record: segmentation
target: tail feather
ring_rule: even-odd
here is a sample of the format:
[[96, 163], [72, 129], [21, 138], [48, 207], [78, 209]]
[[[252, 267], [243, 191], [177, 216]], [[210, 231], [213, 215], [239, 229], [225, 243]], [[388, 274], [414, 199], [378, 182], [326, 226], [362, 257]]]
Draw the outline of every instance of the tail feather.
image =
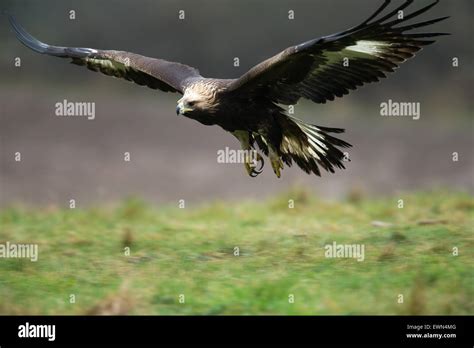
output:
[[345, 129], [322, 127], [305, 123], [303, 121], [290, 117], [286, 116], [279, 119], [283, 134], [280, 150], [283, 161], [290, 167], [293, 161], [308, 174], [313, 173], [321, 177], [319, 166], [329, 172], [334, 173], [336, 168], [345, 169], [344, 163], [346, 155], [338, 148], [347, 148], [352, 146], [349, 143], [329, 135], [329, 133], [343, 133]]

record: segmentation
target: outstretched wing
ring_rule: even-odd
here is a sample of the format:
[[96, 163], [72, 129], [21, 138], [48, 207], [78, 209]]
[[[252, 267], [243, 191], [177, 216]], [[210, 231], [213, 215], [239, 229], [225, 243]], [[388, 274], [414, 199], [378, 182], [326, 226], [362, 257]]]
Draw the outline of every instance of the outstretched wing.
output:
[[437, 4], [439, 0], [410, 14], [405, 14], [404, 11], [414, 0], [406, 0], [402, 5], [380, 18], [376, 19], [392, 1], [386, 0], [376, 12], [360, 25], [336, 34], [312, 40], [289, 48], [259, 64], [240, 77], [229, 84], [227, 91], [249, 96], [261, 95], [281, 104], [293, 104], [303, 97], [318, 103], [324, 103], [347, 94], [365, 84], [378, 81], [411, 57], [424, 46], [433, 43], [429, 38], [449, 34], [443, 33], [405, 33], [413, 29], [427, 26], [448, 18], [443, 17], [404, 26], [396, 26], [427, 11]]
[[62, 47], [48, 45], [36, 39], [26, 32], [16, 21], [13, 16], [7, 14], [10, 22], [15, 32], [18, 39], [26, 46], [39, 53], [65, 58], [71, 58], [74, 64], [85, 66], [91, 70], [95, 71], [99, 71], [107, 75], [125, 79], [141, 85], [147, 86], [153, 89], [158, 89], [167, 92], [177, 92], [182, 93], [187, 84], [192, 80], [196, 78], [201, 78], [198, 70], [192, 67], [182, 64], [159, 59], [151, 58], [128, 52], [111, 50], [100, 50], [88, 48]]

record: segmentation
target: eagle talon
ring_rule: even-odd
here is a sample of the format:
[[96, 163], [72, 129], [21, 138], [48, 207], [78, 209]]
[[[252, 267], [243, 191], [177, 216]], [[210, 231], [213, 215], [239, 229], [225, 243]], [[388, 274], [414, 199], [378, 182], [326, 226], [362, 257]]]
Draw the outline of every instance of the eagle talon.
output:
[[[260, 174], [262, 171], [263, 173], [264, 163], [264, 158], [258, 153], [256, 153], [257, 157], [256, 159], [260, 165], [258, 169], [254, 169], [256, 168], [256, 165], [253, 166], [254, 170]], [[254, 164], [256, 164], [255, 162], [254, 160]]]
[[261, 172], [259, 172], [254, 170], [248, 175], [253, 178], [258, 176]]
[[245, 167], [249, 176], [254, 177], [256, 177], [263, 172], [264, 162], [264, 161], [263, 157], [259, 154], [257, 152], [257, 160], [260, 164], [261, 163], [258, 169], [256, 169], [256, 165], [255, 161], [249, 161], [248, 157], [246, 160]]
[[251, 164], [246, 162], [245, 165], [244, 163], [247, 172], [250, 177], [255, 177], [259, 175], [264, 170], [256, 170]]

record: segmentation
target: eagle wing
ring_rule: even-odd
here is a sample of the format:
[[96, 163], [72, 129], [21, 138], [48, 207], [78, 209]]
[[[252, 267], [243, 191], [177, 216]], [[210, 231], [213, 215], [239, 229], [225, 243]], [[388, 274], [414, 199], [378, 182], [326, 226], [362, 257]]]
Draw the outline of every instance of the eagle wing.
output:
[[167, 92], [177, 92], [182, 93], [185, 88], [190, 81], [197, 78], [202, 78], [198, 70], [192, 67], [182, 64], [159, 59], [152, 58], [129, 52], [110, 50], [100, 50], [88, 48], [68, 47], [62, 47], [49, 45], [39, 41], [26, 32], [16, 21], [13, 16], [7, 14], [12, 27], [15, 32], [17, 37], [23, 44], [36, 52], [53, 56], [72, 59], [72, 63], [84, 66], [93, 71], [99, 71], [107, 75], [125, 79], [141, 85]]
[[296, 103], [301, 97], [320, 103], [340, 97], [365, 84], [378, 81], [411, 57], [424, 46], [433, 43], [429, 38], [449, 34], [443, 33], [405, 33], [410, 30], [427, 26], [448, 18], [443, 17], [404, 26], [396, 26], [425, 12], [437, 4], [439, 0], [410, 14], [404, 14], [403, 10], [413, 3], [413, 0], [407, 0], [402, 5], [380, 18], [376, 19], [392, 1], [386, 0], [376, 12], [361, 24], [345, 31], [305, 42], [299, 45], [290, 47], [255, 66], [239, 78], [229, 83], [226, 92], [236, 92], [246, 97], [264, 96], [275, 102], [288, 105]]

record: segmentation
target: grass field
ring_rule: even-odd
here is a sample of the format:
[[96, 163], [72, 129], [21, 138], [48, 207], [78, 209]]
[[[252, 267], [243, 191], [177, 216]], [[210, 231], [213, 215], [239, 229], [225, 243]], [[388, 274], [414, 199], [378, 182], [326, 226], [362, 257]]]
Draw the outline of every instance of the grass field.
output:
[[[0, 259], [0, 314], [303, 314], [474, 314], [473, 231], [474, 201], [470, 195], [441, 192], [412, 194], [382, 199], [370, 199], [354, 194], [344, 202], [333, 203], [323, 202], [303, 191], [297, 189], [264, 202], [212, 203], [197, 207], [155, 207], [132, 198], [115, 208], [63, 209], [55, 208], [31, 209], [19, 207], [4, 209], [1, 213], [0, 243], [38, 243], [40, 257], [36, 263], [25, 259]], [[365, 259], [360, 262], [352, 258], [325, 258], [325, 245], [334, 243], [361, 244], [365, 246]], [[287, 207], [290, 199], [294, 200], [294, 209]], [[398, 199], [403, 199], [403, 208], [398, 208]], [[131, 255], [125, 255], [129, 246]]]

